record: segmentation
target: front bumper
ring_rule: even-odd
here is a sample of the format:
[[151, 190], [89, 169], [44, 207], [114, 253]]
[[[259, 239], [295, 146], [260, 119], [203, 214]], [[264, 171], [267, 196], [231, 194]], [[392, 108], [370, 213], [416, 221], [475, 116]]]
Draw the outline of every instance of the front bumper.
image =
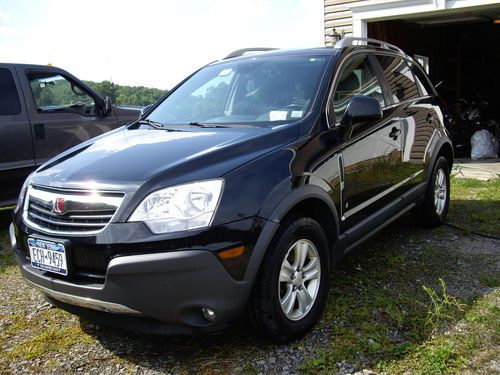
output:
[[[106, 313], [109, 317], [109, 323], [113, 324], [114, 314], [144, 317], [177, 326], [185, 331], [200, 329], [211, 330], [225, 325], [240, 314], [246, 302], [248, 286], [245, 281], [237, 281], [232, 278], [214, 254], [205, 250], [184, 251], [116, 257], [109, 263], [104, 284], [100, 284], [69, 282], [47, 272], [33, 268], [30, 262], [22, 252], [16, 250], [16, 258], [23, 277], [27, 282], [54, 300], [60, 302], [63, 308], [67, 305], [86, 310], [90, 309]], [[208, 307], [216, 313], [215, 322], [210, 322], [203, 317], [202, 307]]]

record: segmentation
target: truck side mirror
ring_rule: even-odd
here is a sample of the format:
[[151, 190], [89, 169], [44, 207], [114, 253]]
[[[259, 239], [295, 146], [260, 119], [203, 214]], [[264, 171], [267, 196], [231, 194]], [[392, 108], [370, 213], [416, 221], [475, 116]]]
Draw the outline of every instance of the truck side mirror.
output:
[[142, 117], [152, 106], [152, 104], [150, 104], [146, 106], [141, 109], [140, 113], [140, 117]]
[[109, 97], [105, 97], [103, 101], [103, 116], [104, 116], [110, 113], [112, 108], [112, 103], [110, 98]]

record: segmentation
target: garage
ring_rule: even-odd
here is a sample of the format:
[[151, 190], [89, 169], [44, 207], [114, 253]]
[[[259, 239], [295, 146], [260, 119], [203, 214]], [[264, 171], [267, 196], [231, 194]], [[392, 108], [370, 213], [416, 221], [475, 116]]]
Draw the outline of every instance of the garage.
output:
[[327, 44], [332, 44], [331, 36], [333, 27], [341, 36], [355, 36], [379, 39], [401, 47], [410, 56], [416, 57], [424, 65], [439, 93], [446, 102], [451, 118], [449, 128], [453, 132], [456, 156], [461, 157], [470, 157], [471, 150], [470, 140], [475, 131], [486, 128], [493, 136], [499, 137], [500, 101], [500, 76], [498, 71], [500, 66], [500, 1], [438, 0], [415, 0], [411, 1], [397, 0], [381, 1], [365, 0], [357, 1], [325, 0], [325, 36]]

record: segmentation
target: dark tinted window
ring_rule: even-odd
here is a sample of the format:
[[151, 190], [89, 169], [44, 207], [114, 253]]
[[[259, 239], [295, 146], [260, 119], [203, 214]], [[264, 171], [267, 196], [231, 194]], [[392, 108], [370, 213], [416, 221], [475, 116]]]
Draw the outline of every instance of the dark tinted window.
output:
[[14, 80], [10, 71], [4, 68], [0, 68], [0, 115], [15, 115], [21, 113], [21, 106]]
[[358, 55], [353, 58], [345, 65], [340, 74], [337, 86], [336, 87], [332, 103], [332, 108], [335, 114], [336, 122], [339, 122], [343, 115], [350, 98], [355, 95], [361, 95], [373, 97], [379, 101], [381, 108], [385, 106], [382, 90], [379, 80], [367, 55]]
[[377, 58], [384, 72], [391, 94], [392, 100], [396, 103], [407, 100], [416, 98], [419, 96], [419, 92], [414, 80], [414, 77], [408, 65], [403, 59], [396, 57], [384, 55], [377, 55]]
[[416, 81], [421, 93], [423, 96], [434, 95], [434, 90], [431, 85], [425, 74], [420, 67], [419, 67], [414, 63], [410, 63], [410, 66], [413, 73]]

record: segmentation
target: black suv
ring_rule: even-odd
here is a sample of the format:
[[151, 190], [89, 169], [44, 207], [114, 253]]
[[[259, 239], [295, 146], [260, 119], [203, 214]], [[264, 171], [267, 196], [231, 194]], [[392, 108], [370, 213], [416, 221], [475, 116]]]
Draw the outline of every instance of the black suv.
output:
[[247, 310], [251, 321], [275, 340], [286, 341], [305, 335], [319, 318], [327, 296], [330, 268], [349, 250], [408, 211], [414, 210], [426, 225], [440, 225], [446, 217], [449, 199], [449, 174], [453, 159], [452, 145], [443, 125], [443, 114], [435, 90], [420, 67], [397, 47], [374, 40], [345, 38], [331, 48], [274, 51], [230, 57], [208, 65], [188, 77], [135, 122], [80, 144], [46, 163], [27, 179], [20, 195], [10, 232], [21, 273], [27, 282], [44, 293], [53, 304], [84, 317], [145, 332], [174, 333], [218, 330]]

